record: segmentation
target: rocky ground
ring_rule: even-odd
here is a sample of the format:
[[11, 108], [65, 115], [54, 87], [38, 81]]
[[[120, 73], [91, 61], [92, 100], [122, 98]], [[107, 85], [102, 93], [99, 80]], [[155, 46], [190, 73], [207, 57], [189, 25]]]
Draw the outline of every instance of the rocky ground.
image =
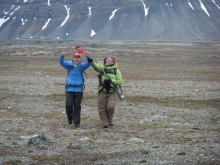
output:
[[[200, 42], [185, 43], [175, 42], [115, 41], [75, 41], [53, 40], [35, 40], [0, 41], [0, 70], [0, 125], [0, 164], [107, 164], [112, 165], [121, 164], [180, 165], [190, 164], [215, 165], [220, 164], [220, 59], [220, 43]], [[59, 55], [63, 48], [67, 48], [66, 60], [70, 60], [76, 45], [87, 48], [93, 58], [101, 60], [106, 56], [114, 55], [117, 57], [118, 65], [123, 77], [122, 86], [125, 100], [118, 100], [114, 120], [114, 126], [107, 129], [102, 128], [99, 120], [97, 108], [97, 80], [95, 71], [91, 68], [86, 71], [87, 77], [85, 84], [84, 99], [82, 103], [81, 122], [81, 128], [68, 126], [65, 111], [65, 98], [64, 87], [67, 71], [58, 64]], [[40, 134], [50, 139], [45, 142], [35, 145], [26, 145], [29, 138]], [[81, 61], [86, 61], [84, 56]]]

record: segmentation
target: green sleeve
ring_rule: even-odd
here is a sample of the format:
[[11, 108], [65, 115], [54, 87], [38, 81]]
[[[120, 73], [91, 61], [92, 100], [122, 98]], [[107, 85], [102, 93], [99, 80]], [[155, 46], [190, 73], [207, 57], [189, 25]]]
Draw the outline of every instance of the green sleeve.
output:
[[100, 65], [93, 61], [92, 63], [91, 61], [91, 65], [96, 72], [102, 73], [103, 72], [100, 66]]

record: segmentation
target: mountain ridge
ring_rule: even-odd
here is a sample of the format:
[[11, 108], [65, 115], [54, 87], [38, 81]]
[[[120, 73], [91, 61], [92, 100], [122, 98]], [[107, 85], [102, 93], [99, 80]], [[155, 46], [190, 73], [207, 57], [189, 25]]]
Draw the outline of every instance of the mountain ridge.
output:
[[0, 39], [36, 38], [67, 39], [80, 39], [103, 40], [153, 40], [172, 41], [176, 40], [185, 41], [220, 41], [220, 12], [220, 0], [165, 0], [103, 0], [105, 1], [97, 0], [72, 0], [47, 0], [43, 1], [37, 0], [11, 0], [13, 1], [0, 0]]

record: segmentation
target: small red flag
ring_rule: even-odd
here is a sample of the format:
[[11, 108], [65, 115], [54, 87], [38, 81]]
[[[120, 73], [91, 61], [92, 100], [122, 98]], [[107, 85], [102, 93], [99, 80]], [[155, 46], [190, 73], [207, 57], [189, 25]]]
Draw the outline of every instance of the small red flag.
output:
[[83, 54], [83, 50], [77, 50], [77, 53], [81, 54], [82, 52]]
[[77, 49], [78, 50], [79, 49], [83, 49], [81, 47], [77, 46], [74, 48]]

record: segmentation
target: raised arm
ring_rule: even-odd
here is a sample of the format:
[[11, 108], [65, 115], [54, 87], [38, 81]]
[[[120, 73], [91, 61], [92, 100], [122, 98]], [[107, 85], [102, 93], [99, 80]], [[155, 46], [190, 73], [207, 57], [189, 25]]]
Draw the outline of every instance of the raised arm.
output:
[[62, 51], [59, 59], [59, 63], [65, 68], [67, 69], [68, 67], [68, 62], [65, 61], [64, 58], [66, 50], [67, 49], [63, 49], [63, 51]]
[[96, 72], [102, 73], [103, 72], [102, 69], [99, 64], [93, 61], [90, 63], [93, 68]]
[[91, 59], [91, 55], [90, 57], [88, 50], [86, 49], [85, 48], [84, 53], [85, 54], [87, 61], [84, 63], [82, 63], [82, 69], [85, 70], [90, 66], [90, 64], [88, 60], [89, 59]]

